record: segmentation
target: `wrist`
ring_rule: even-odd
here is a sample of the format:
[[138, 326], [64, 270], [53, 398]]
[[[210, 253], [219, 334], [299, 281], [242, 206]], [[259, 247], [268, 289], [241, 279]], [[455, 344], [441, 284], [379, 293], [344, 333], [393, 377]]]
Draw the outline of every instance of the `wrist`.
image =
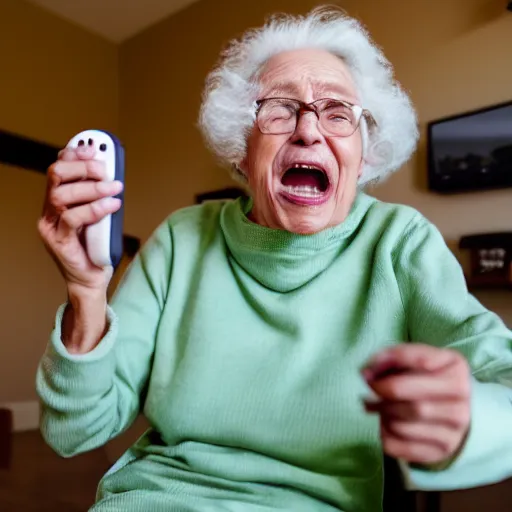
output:
[[449, 468], [459, 457], [466, 445], [469, 434], [469, 427], [468, 427], [461, 439], [460, 443], [456, 449], [451, 455], [444, 459], [440, 461], [432, 463], [418, 464], [410, 464], [411, 467], [414, 468], [427, 471], [443, 471]]
[[68, 301], [72, 306], [77, 308], [84, 307], [95, 304], [99, 304], [106, 301], [107, 293], [107, 287], [100, 286], [98, 287], [89, 287], [72, 284], [67, 284], [67, 293]]
[[88, 289], [74, 290], [68, 290], [68, 305], [64, 314], [62, 325], [62, 341], [69, 353], [78, 354], [83, 354], [89, 352], [94, 349], [101, 340], [108, 330], [107, 311], [107, 300], [106, 291]]

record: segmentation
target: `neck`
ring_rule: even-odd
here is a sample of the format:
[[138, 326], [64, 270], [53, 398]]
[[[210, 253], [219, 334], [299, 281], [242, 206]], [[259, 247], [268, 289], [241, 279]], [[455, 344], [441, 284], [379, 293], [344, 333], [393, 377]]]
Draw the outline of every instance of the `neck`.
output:
[[288, 231], [297, 235], [313, 235], [326, 229], [334, 227], [343, 223], [349, 214], [354, 202], [356, 194], [354, 194], [349, 201], [345, 201], [346, 204], [340, 205], [340, 211], [335, 212], [337, 213], [336, 218], [331, 218], [329, 222], [320, 228], [309, 229], [308, 222], [301, 222], [291, 223], [297, 227], [304, 229], [287, 229], [283, 223], [279, 221], [278, 215], [274, 212], [269, 212], [258, 208], [258, 202], [253, 199], [253, 206], [246, 216], [249, 221], [265, 228], [276, 230]]
[[252, 222], [266, 228], [278, 230], [284, 229], [277, 220], [276, 216], [263, 209], [258, 208], [259, 201], [253, 199], [252, 209], [247, 213], [247, 219]]
[[348, 217], [340, 224], [306, 236], [283, 229], [273, 229], [253, 220], [250, 212], [254, 211], [251, 198], [241, 199], [227, 204], [223, 211], [221, 222], [227, 245], [237, 264], [242, 266], [248, 274], [268, 288], [276, 291], [287, 292], [303, 285], [311, 280], [325, 269], [350, 242], [353, 234], [373, 200], [362, 194], [355, 203]]

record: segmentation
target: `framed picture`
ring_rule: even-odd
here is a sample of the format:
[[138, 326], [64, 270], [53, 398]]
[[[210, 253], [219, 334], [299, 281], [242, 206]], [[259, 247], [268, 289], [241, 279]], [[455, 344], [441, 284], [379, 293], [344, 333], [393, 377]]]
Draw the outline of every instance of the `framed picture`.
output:
[[235, 199], [246, 195], [245, 191], [238, 187], [231, 187], [197, 194], [195, 200], [196, 200], [196, 204], [200, 204], [209, 201], [227, 199]]
[[60, 148], [55, 146], [10, 132], [0, 130], [0, 162], [2, 163], [45, 174], [49, 166], [57, 160]]

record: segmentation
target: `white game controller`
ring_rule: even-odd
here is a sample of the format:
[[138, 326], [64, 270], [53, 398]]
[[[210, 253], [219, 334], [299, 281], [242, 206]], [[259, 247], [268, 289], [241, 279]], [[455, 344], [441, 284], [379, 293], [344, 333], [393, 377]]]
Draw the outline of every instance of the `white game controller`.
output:
[[[101, 221], [85, 227], [85, 240], [87, 253], [91, 261], [99, 267], [113, 266], [115, 269], [123, 256], [123, 222], [124, 212], [123, 203], [124, 195], [122, 191], [117, 197], [122, 201], [120, 209], [113, 213], [106, 216]], [[114, 135], [102, 130], [85, 130], [74, 136], [67, 145], [68, 148], [76, 148], [82, 145], [89, 145], [96, 149], [95, 159], [106, 162], [106, 181], [118, 180], [124, 182], [124, 149], [121, 143]]]

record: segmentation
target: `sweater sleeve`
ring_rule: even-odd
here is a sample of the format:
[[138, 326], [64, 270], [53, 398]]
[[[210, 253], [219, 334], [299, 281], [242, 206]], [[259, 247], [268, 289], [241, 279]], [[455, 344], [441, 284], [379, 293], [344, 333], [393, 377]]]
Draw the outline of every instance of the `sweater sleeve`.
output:
[[45, 441], [60, 455], [68, 457], [99, 447], [128, 428], [140, 412], [143, 396], [150, 372], [156, 335], [169, 284], [171, 269], [171, 233], [168, 223], [163, 223], [153, 234], [127, 269], [107, 310], [108, 330], [105, 336], [91, 352], [83, 355], [69, 354], [61, 340], [61, 323], [66, 304], [59, 308], [47, 348], [39, 364], [36, 377], [36, 388], [40, 399], [41, 409], [40, 429]]
[[438, 230], [423, 217], [418, 216], [410, 225], [396, 258], [396, 270], [407, 316], [410, 341], [426, 343], [439, 347], [445, 347], [460, 351], [468, 360], [472, 373], [472, 416], [469, 434], [462, 449], [446, 468], [436, 470], [419, 467], [400, 462], [407, 486], [411, 489], [430, 490], [452, 490], [492, 484], [512, 476], [512, 333], [498, 316], [484, 307], [468, 291], [461, 266], [447, 246]]

